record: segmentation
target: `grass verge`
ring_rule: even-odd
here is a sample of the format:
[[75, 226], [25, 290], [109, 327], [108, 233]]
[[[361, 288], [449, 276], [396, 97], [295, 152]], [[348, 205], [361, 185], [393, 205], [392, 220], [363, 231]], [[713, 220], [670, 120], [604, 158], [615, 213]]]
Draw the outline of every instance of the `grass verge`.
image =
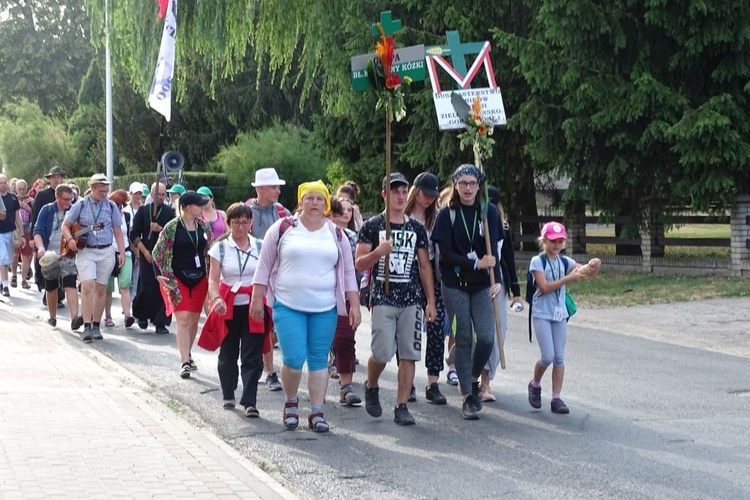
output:
[[[678, 275], [660, 275], [636, 272], [621, 273], [613, 272], [602, 272], [598, 277], [570, 285], [566, 288], [580, 307], [598, 308], [679, 302], [731, 297], [750, 297], [750, 279], [738, 277]], [[519, 270], [519, 276], [525, 276], [527, 272]]]

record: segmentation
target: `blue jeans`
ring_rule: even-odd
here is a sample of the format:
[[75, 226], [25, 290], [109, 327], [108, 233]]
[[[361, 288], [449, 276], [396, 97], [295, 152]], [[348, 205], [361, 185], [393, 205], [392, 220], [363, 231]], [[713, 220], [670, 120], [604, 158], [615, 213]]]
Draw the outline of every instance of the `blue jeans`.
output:
[[273, 308], [273, 317], [279, 344], [282, 354], [283, 364], [295, 370], [301, 370], [306, 360], [309, 372], [326, 369], [328, 365], [328, 356], [334, 337], [338, 319], [336, 307], [324, 312], [309, 313], [292, 309], [282, 304], [278, 301], [274, 301]]

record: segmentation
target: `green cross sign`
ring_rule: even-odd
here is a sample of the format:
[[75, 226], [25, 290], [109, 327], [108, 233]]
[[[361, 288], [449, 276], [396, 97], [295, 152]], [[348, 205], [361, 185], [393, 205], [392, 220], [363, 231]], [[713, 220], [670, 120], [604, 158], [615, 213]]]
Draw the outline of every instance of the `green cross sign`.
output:
[[[386, 36], [390, 36], [401, 29], [401, 20], [392, 20], [392, 15], [391, 11], [385, 11], [381, 12], [380, 19], [380, 23]], [[377, 25], [377, 23], [373, 23], [371, 28], [372, 36], [375, 37], [379, 37], [380, 35]]]
[[[407, 76], [414, 81], [420, 81], [425, 80], [426, 76], [424, 54], [424, 45], [419, 45], [396, 49], [392, 71], [403, 78]], [[351, 60], [351, 71], [353, 91], [364, 91], [373, 89], [368, 77], [366, 69], [369, 61], [378, 64], [374, 53], [355, 56]], [[391, 11], [385, 11], [380, 14], [380, 24], [386, 36], [391, 36], [396, 32], [400, 30], [402, 25], [400, 20], [393, 20]], [[379, 38], [380, 34], [377, 23], [373, 23], [371, 31], [373, 37]]]
[[484, 46], [484, 42], [479, 42], [461, 43], [458, 31], [447, 31], [446, 36], [448, 43], [447, 45], [426, 47], [425, 51], [427, 55], [431, 55], [450, 56], [452, 60], [452, 66], [460, 75], [465, 77], [468, 71], [465, 60], [465, 55], [479, 54]]

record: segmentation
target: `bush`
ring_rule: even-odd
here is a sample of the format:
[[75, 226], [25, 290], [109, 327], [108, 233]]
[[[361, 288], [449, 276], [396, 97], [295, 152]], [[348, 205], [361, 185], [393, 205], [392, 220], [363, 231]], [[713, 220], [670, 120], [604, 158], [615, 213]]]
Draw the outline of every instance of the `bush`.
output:
[[325, 163], [317, 149], [313, 146], [308, 130], [293, 125], [276, 123], [270, 128], [255, 132], [239, 134], [234, 145], [224, 147], [216, 156], [213, 161], [214, 166], [225, 173], [227, 178], [226, 199], [227, 203], [244, 200], [255, 195], [255, 191], [251, 186], [256, 171], [261, 168], [273, 167], [286, 182], [282, 189], [280, 202], [291, 209], [297, 205], [296, 194], [299, 183], [321, 179], [325, 181], [326, 177]]

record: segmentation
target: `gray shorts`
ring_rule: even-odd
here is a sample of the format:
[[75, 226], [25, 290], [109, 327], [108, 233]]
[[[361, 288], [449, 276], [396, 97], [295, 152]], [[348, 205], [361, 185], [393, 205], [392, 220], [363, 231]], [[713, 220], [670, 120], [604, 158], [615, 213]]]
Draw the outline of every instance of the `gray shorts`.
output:
[[372, 310], [371, 325], [371, 351], [373, 359], [379, 363], [386, 363], [390, 361], [398, 350], [399, 359], [418, 361], [421, 359], [422, 333], [424, 326], [424, 314], [420, 305], [414, 305], [405, 307], [383, 306], [374, 306]]

